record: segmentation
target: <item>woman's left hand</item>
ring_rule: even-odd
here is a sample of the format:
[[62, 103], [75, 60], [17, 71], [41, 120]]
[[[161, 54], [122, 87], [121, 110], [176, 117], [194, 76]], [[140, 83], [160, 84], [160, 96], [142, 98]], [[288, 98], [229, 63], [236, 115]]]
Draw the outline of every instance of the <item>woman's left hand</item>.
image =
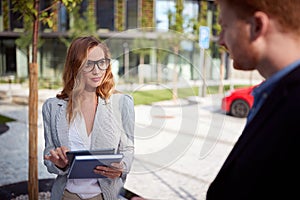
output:
[[112, 163], [112, 166], [98, 166], [94, 169], [94, 173], [99, 174], [100, 174], [109, 178], [115, 179], [113, 178], [118, 178], [122, 175], [123, 169], [123, 164], [121, 163]]

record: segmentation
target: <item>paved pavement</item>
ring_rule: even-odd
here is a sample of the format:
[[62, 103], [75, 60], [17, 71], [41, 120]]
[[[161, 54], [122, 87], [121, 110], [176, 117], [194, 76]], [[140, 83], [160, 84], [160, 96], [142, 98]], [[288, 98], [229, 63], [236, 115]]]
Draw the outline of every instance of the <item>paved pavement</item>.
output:
[[[245, 120], [224, 115], [220, 110], [220, 95], [203, 97], [191, 97], [187, 99], [181, 99], [175, 102], [171, 101], [160, 102], [153, 105], [145, 105], [135, 106], [136, 119], [135, 138], [135, 159], [132, 170], [126, 181], [125, 188], [142, 196], [147, 199], [183, 199], [200, 200], [204, 199], [208, 186], [215, 176], [244, 127]], [[16, 97], [25, 96], [28, 91], [21, 86], [0, 85], [0, 91], [11, 92], [11, 98], [0, 99], [0, 114], [16, 119], [16, 121], [8, 123], [9, 130], [0, 136], [0, 150], [2, 154], [0, 161], [0, 186], [21, 181], [28, 180], [28, 107], [22, 104], [23, 98]], [[44, 100], [56, 94], [59, 90], [39, 90], [38, 151], [39, 179], [54, 178], [54, 175], [48, 173], [42, 162], [42, 154], [44, 146], [43, 129], [41, 114], [41, 107]]]

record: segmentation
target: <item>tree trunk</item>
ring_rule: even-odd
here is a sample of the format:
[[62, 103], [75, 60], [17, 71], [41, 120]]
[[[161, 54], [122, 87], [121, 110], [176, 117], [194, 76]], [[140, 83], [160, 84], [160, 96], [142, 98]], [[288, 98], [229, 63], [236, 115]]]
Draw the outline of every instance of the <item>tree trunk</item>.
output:
[[162, 83], [162, 66], [161, 62], [158, 62], [157, 65], [157, 82], [158, 84]]
[[37, 86], [37, 82], [36, 78], [38, 73], [37, 70], [37, 63], [30, 63], [29, 85], [30, 89], [29, 94], [29, 176], [28, 174], [29, 180], [28, 187], [29, 195], [29, 199], [36, 200], [38, 199], [38, 165], [37, 156], [38, 148], [37, 150], [38, 142], [37, 120], [38, 99]]
[[[29, 119], [29, 171], [28, 178], [29, 176], [28, 188], [29, 200], [38, 200], [39, 187], [38, 184], [38, 158], [37, 154], [38, 150], [38, 131], [37, 127], [38, 115], [38, 76], [37, 53], [38, 35], [39, 27], [39, 14], [36, 14], [34, 21], [33, 28], [33, 32], [32, 55], [32, 62], [30, 63], [29, 80], [29, 111], [28, 109]], [[39, 0], [34, 0], [34, 9], [39, 13]]]
[[177, 83], [178, 85], [178, 75], [177, 70], [178, 66], [177, 66], [179, 51], [179, 47], [180, 46], [176, 45], [174, 47], [174, 53], [175, 57], [174, 62], [173, 77], [173, 89], [172, 93], [173, 99], [175, 103], [177, 102], [178, 94]]
[[142, 55], [144, 54], [140, 55], [140, 61], [139, 65], [138, 70], [139, 84], [144, 84], [144, 69], [145, 71], [144, 66], [144, 55]]

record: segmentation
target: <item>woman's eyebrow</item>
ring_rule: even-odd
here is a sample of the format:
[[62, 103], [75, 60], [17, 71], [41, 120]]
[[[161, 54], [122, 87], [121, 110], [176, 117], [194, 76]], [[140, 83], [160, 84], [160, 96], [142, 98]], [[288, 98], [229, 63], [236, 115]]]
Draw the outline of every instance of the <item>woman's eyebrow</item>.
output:
[[98, 62], [96, 61], [106, 60], [106, 58], [102, 58], [98, 60], [93, 60], [87, 59], [87, 61]]

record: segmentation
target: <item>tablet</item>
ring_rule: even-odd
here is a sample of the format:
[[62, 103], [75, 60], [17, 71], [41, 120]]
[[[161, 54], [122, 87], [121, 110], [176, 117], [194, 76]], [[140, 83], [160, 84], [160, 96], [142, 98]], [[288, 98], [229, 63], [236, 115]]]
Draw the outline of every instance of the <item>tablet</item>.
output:
[[70, 179], [75, 179], [96, 178], [105, 178], [107, 177], [97, 174], [96, 175], [93, 171], [95, 167], [100, 165], [105, 166], [109, 166], [114, 162], [118, 163], [122, 161], [123, 155], [121, 154], [115, 154], [115, 149], [113, 148], [105, 148], [107, 149], [88, 150], [84, 150], [70, 151], [66, 153], [68, 158], [70, 168], [67, 177]]
[[71, 165], [73, 161], [75, 156], [80, 155], [106, 155], [113, 154], [115, 153], [115, 149], [113, 148], [104, 148], [106, 149], [89, 150], [82, 150], [70, 151], [66, 152], [66, 153], [68, 160], [69, 165], [71, 166]]

